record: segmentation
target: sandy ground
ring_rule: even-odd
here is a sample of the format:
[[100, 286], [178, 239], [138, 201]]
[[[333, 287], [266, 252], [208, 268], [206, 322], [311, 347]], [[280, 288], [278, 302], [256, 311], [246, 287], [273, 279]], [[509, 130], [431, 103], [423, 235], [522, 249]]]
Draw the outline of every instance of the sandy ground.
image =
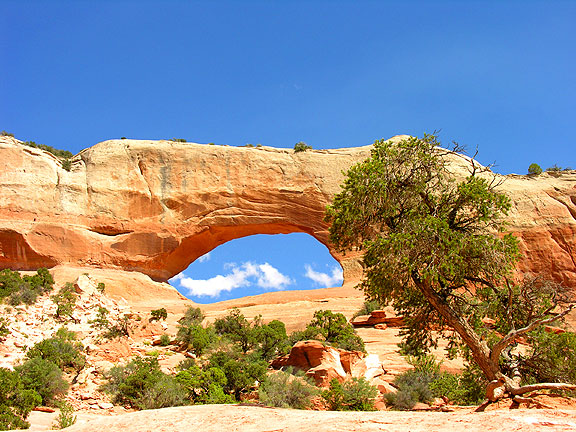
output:
[[[401, 412], [391, 411], [369, 412], [339, 412], [311, 411], [231, 405], [197, 405], [136, 412], [118, 416], [96, 417], [80, 415], [77, 423], [66, 430], [72, 432], [186, 432], [190, 431], [215, 432], [323, 432], [372, 431], [401, 432], [440, 431], [444, 432], [503, 431], [525, 432], [556, 431], [576, 431], [576, 410], [539, 410], [533, 409], [499, 410], [482, 413], [475, 413], [469, 408], [459, 409], [455, 412]], [[41, 422], [36, 418], [35, 425], [30, 431], [47, 431], [52, 420]], [[43, 413], [33, 413], [35, 417], [50, 417], [51, 415]]]

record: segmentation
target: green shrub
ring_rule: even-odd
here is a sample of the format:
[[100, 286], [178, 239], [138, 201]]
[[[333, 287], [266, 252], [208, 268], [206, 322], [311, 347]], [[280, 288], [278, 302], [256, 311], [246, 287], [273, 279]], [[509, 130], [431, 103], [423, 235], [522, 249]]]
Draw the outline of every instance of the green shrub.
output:
[[35, 303], [38, 296], [50, 291], [53, 289], [54, 280], [46, 268], [42, 268], [37, 270], [36, 274], [30, 276], [26, 275], [21, 277], [19, 272], [13, 271], [9, 269], [0, 270], [0, 299], [7, 298], [9, 304], [16, 306], [22, 303], [29, 305]]
[[205, 317], [205, 316], [200, 308], [189, 307], [186, 311], [183, 317], [178, 321], [181, 326], [187, 326], [193, 324], [201, 324]]
[[362, 339], [357, 334], [344, 315], [340, 313], [334, 313], [329, 310], [318, 310], [302, 335], [307, 338], [323, 340], [339, 348], [347, 350], [355, 350], [365, 352], [365, 347]]
[[172, 138], [173, 143], [174, 142], [185, 143], [188, 141], [186, 139], [178, 138]]
[[294, 151], [295, 153], [299, 152], [303, 152], [312, 149], [312, 146], [307, 145], [305, 142], [301, 141], [297, 143], [296, 143], [294, 147]]
[[76, 423], [77, 417], [74, 413], [74, 409], [72, 405], [65, 401], [64, 401], [59, 404], [60, 412], [54, 424], [52, 425], [52, 429], [63, 429], [71, 426]]
[[374, 400], [378, 393], [377, 387], [371, 385], [363, 378], [353, 378], [342, 383], [336, 379], [332, 379], [329, 389], [322, 392], [322, 396], [326, 401], [331, 410], [340, 411], [375, 411]]
[[101, 282], [97, 284], [97, 289], [100, 293], [104, 293], [105, 291], [105, 284]]
[[33, 141], [26, 141], [21, 143], [30, 147], [38, 148], [42, 150], [46, 151], [56, 156], [61, 159], [68, 159], [74, 156], [72, 153], [66, 150], [62, 150], [46, 145], [42, 144], [38, 144]]
[[539, 382], [566, 382], [576, 384], [576, 334], [572, 332], [567, 332], [559, 334], [546, 332], [543, 328], [530, 334], [531, 350], [526, 354], [520, 357], [520, 367], [522, 374], [528, 381]]
[[67, 171], [70, 171], [71, 169], [72, 163], [70, 159], [63, 159], [62, 162], [62, 168]]
[[187, 391], [189, 400], [193, 403], [197, 404], [230, 403], [234, 402], [234, 398], [225, 392], [224, 387], [227, 383], [227, 379], [223, 370], [217, 367], [210, 367], [204, 370], [195, 365], [191, 365], [190, 367], [182, 370], [176, 375], [176, 379]]
[[379, 310], [383, 308], [383, 305], [377, 300], [366, 300], [361, 308], [356, 312], [355, 312], [353, 316], [354, 318], [358, 316], [365, 315], [369, 315], [375, 310]]
[[263, 324], [255, 328], [255, 336], [258, 346], [258, 351], [261, 357], [266, 360], [269, 360], [279, 355], [285, 354], [289, 351], [290, 347], [288, 343], [288, 338], [286, 332], [286, 328], [284, 323], [278, 320], [272, 320], [267, 324]]
[[538, 175], [542, 173], [543, 170], [542, 169], [538, 164], [534, 163], [532, 163], [528, 168], [528, 174], [534, 175]]
[[217, 334], [225, 337], [238, 344], [242, 352], [246, 353], [257, 345], [257, 332], [254, 328], [260, 324], [255, 322], [255, 326], [251, 326], [249, 322], [238, 308], [233, 308], [225, 317], [214, 320], [214, 328]]
[[105, 338], [110, 339], [125, 337], [128, 337], [130, 334], [130, 326], [131, 322], [130, 319], [130, 315], [125, 314], [113, 325], [111, 324], [103, 335]]
[[166, 407], [183, 405], [187, 403], [187, 396], [185, 388], [177, 382], [175, 378], [161, 372], [157, 357], [134, 358], [125, 366], [116, 366], [110, 369], [105, 375], [106, 383], [102, 386], [103, 390], [111, 394], [115, 403], [125, 404], [138, 409], [154, 409]]
[[8, 322], [4, 317], [0, 317], [0, 342], [1, 342], [5, 341], [7, 336], [10, 334], [10, 330], [8, 326]]
[[180, 344], [182, 348], [193, 353], [198, 356], [202, 355], [206, 349], [215, 341], [215, 335], [212, 328], [204, 328], [198, 324], [192, 324], [187, 326], [179, 326], [176, 337], [176, 341]]
[[452, 374], [445, 372], [440, 372], [440, 365], [431, 354], [407, 359], [415, 368], [399, 375], [395, 378], [394, 383], [398, 389], [396, 393], [389, 393], [385, 395], [387, 402], [395, 408], [402, 410], [410, 410], [417, 402], [429, 403], [434, 397], [444, 397], [459, 405], [470, 405], [480, 403], [484, 397], [484, 390], [487, 383], [482, 374], [477, 368], [468, 365], [462, 374]]
[[166, 320], [167, 318], [167, 311], [164, 307], [160, 309], [154, 310], [151, 311], [151, 317], [148, 321], [153, 321]]
[[219, 368], [223, 371], [226, 377], [226, 383], [223, 389], [228, 393], [233, 394], [237, 401], [242, 393], [248, 391], [254, 386], [255, 382], [259, 382], [264, 379], [268, 365], [266, 361], [252, 358], [236, 356], [232, 353], [222, 351], [218, 351], [211, 356], [209, 360], [209, 367]]
[[167, 334], [162, 334], [160, 338], [160, 345], [163, 346], [167, 346], [170, 344], [171, 340], [169, 335]]
[[291, 370], [279, 371], [267, 376], [261, 384], [259, 388], [259, 401], [269, 406], [284, 408], [306, 409], [310, 407], [312, 397], [318, 394], [318, 390], [312, 383], [307, 380], [302, 372], [293, 375]]
[[19, 373], [0, 367], [0, 430], [25, 429], [31, 425], [25, 420], [33, 408], [42, 402], [40, 395], [35, 391], [24, 387]]
[[20, 375], [24, 388], [35, 391], [39, 394], [44, 405], [48, 405], [53, 404], [56, 398], [64, 394], [68, 388], [68, 383], [64, 380], [62, 371], [54, 362], [38, 357], [33, 357], [14, 369]]
[[111, 325], [110, 321], [108, 319], [109, 311], [105, 307], [99, 306], [98, 305], [98, 310], [97, 315], [95, 319], [88, 322], [95, 328], [100, 329], [109, 329]]
[[50, 361], [63, 370], [67, 370], [79, 372], [86, 364], [86, 357], [82, 354], [83, 348], [81, 343], [77, 341], [74, 333], [69, 331], [65, 328], [60, 328], [53, 337], [41, 341], [35, 344], [25, 355], [30, 359], [39, 358], [45, 360]]
[[14, 137], [14, 134], [8, 132], [4, 130], [3, 129], [0, 133], [0, 136], [13, 137]]
[[77, 299], [77, 296], [75, 292], [74, 285], [68, 281], [57, 293], [51, 297], [52, 300], [57, 306], [55, 317], [61, 320], [71, 319]]

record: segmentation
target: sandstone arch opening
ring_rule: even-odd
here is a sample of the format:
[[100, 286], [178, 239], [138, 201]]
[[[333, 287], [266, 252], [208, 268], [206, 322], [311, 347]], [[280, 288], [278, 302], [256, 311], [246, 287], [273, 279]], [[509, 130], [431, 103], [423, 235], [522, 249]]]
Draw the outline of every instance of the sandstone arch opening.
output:
[[303, 233], [269, 235], [260, 234], [243, 237], [226, 242], [192, 262], [186, 270], [168, 281], [183, 294], [197, 303], [210, 303], [277, 291], [292, 290], [304, 290], [337, 287], [343, 286], [343, 270], [341, 265], [330, 253], [327, 247], [310, 235]]

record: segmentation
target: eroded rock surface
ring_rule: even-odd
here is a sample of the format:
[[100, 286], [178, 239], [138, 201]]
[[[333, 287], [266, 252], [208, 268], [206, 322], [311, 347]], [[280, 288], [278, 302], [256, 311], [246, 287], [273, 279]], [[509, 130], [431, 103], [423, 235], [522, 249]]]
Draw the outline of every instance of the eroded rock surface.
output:
[[[345, 169], [369, 156], [370, 146], [332, 150], [317, 150], [295, 153], [290, 149], [260, 148], [243, 148], [162, 141], [110, 140], [84, 150], [73, 158], [71, 171], [64, 170], [57, 158], [41, 150], [24, 146], [11, 137], [0, 137], [0, 268], [31, 269], [60, 265], [117, 269], [142, 273], [162, 282], [182, 271], [195, 259], [227, 241], [248, 235], [305, 232], [327, 245], [331, 252], [342, 265], [347, 283], [358, 279], [362, 272], [354, 255], [339, 256], [328, 243], [328, 226], [324, 221], [325, 207], [339, 190]], [[513, 208], [508, 218], [508, 229], [519, 237], [525, 256], [520, 265], [522, 271], [548, 274], [569, 286], [576, 287], [576, 173], [546, 174], [535, 177], [510, 175], [500, 187], [513, 199]], [[470, 163], [465, 158], [454, 156], [453, 172], [462, 175]]]

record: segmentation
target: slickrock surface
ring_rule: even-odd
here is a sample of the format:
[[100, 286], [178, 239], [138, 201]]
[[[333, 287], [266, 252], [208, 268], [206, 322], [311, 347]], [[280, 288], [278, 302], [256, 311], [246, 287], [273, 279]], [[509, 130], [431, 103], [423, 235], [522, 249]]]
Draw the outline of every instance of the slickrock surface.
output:
[[111, 417], [104, 417], [86, 422], [82, 420], [65, 431], [74, 432], [149, 432], [182, 432], [190, 430], [212, 432], [228, 431], [233, 432], [275, 431], [294, 432], [342, 432], [361, 431], [420, 432], [449, 431], [454, 432], [487, 431], [500, 432], [504, 430], [520, 432], [553, 431], [573, 431], [576, 427], [576, 411], [550, 410], [526, 410], [494, 411], [483, 413], [471, 413], [469, 409], [451, 413], [435, 412], [416, 413], [412, 412], [326, 412], [240, 406], [212, 405], [181, 407], [137, 412]]
[[[11, 137], [0, 137], [0, 266], [16, 269], [32, 269], [60, 265], [116, 269], [143, 273], [158, 281], [165, 281], [187, 267], [192, 261], [226, 241], [253, 234], [304, 232], [313, 236], [328, 247], [343, 267], [346, 282], [355, 282], [362, 273], [354, 255], [339, 256], [328, 244], [327, 224], [323, 221], [325, 208], [339, 188], [345, 169], [369, 156], [370, 146], [332, 150], [317, 150], [295, 153], [291, 149], [259, 148], [243, 148], [162, 141], [109, 140], [84, 150], [73, 158], [71, 171], [64, 170], [57, 158], [41, 150], [24, 146]], [[519, 267], [524, 271], [549, 274], [558, 281], [576, 288], [576, 172], [533, 176], [506, 176], [501, 187], [513, 200], [513, 208], [508, 218], [508, 229], [519, 237], [525, 256]], [[455, 174], [462, 176], [470, 165], [466, 158], [454, 156], [451, 163]]]

